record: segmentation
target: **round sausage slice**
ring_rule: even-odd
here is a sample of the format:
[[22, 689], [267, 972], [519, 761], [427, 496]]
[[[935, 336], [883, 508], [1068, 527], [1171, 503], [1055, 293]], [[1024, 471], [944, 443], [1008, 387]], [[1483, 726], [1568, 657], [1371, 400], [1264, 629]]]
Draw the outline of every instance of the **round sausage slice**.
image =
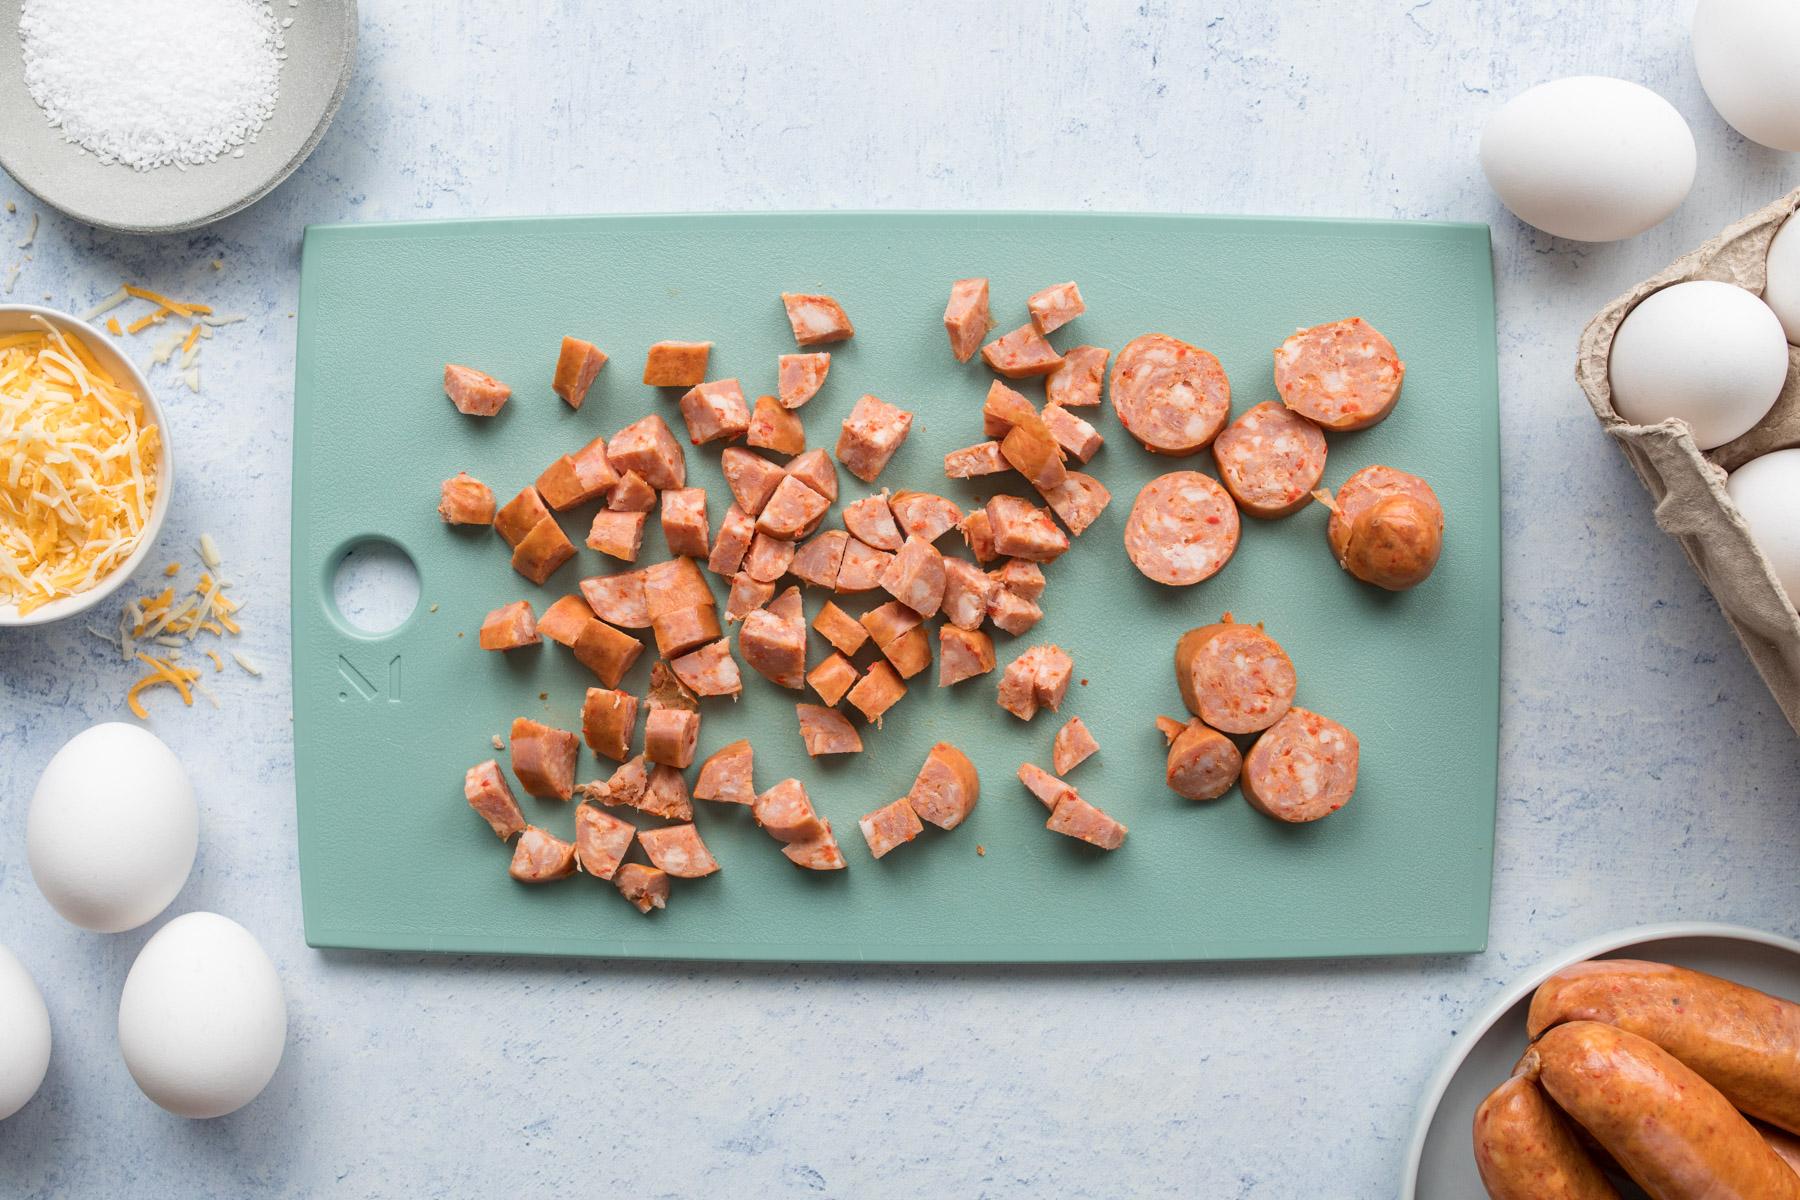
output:
[[1212, 442], [1226, 423], [1230, 406], [1230, 384], [1217, 358], [1207, 351], [1166, 335], [1149, 333], [1130, 342], [1115, 358], [1110, 384], [1112, 402], [1122, 425], [1152, 453], [1182, 456], [1195, 453]]
[[1270, 401], [1252, 407], [1223, 431], [1212, 446], [1222, 483], [1246, 515], [1266, 519], [1285, 517], [1304, 507], [1323, 476], [1327, 453], [1324, 435], [1316, 425], [1283, 405]]
[[1303, 708], [1293, 707], [1260, 737], [1245, 759], [1240, 786], [1247, 801], [1263, 814], [1288, 823], [1303, 823], [1319, 819], [1345, 806], [1355, 790], [1359, 757], [1359, 740], [1344, 726]]
[[1230, 734], [1254, 733], [1275, 724], [1289, 709], [1297, 688], [1296, 672], [1288, 655], [1274, 639], [1257, 626], [1232, 623], [1228, 615], [1222, 622], [1190, 630], [1178, 640], [1174, 661], [1178, 685], [1188, 710], [1214, 728]]
[[1327, 527], [1328, 541], [1341, 567], [1360, 580], [1393, 591], [1406, 590], [1424, 581], [1432, 573], [1442, 549], [1443, 509], [1430, 485], [1417, 476], [1387, 466], [1371, 465], [1349, 477], [1329, 504], [1333, 512]]
[[1124, 539], [1130, 561], [1147, 577], [1164, 585], [1181, 586], [1195, 584], [1217, 573], [1233, 555], [1240, 536], [1240, 523], [1236, 507], [1225, 490], [1212, 478], [1195, 471], [1176, 471], [1152, 479], [1138, 494], [1126, 523]]
[[1295, 332], [1274, 351], [1274, 383], [1284, 403], [1295, 412], [1333, 431], [1352, 431], [1372, 426], [1387, 416], [1399, 395], [1405, 368], [1388, 339], [1357, 316]]
[[1238, 781], [1243, 759], [1236, 746], [1222, 734], [1198, 720], [1193, 720], [1173, 733], [1166, 762], [1166, 780], [1170, 789], [1183, 798], [1193, 800], [1211, 800], [1223, 795]]

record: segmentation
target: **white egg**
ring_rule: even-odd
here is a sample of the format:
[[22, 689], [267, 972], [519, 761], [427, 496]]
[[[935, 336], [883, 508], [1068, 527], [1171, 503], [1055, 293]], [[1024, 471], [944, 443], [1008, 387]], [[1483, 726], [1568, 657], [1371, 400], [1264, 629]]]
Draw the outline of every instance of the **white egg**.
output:
[[1792, 604], [1794, 596], [1800, 596], [1800, 448], [1772, 452], [1745, 463], [1729, 476], [1726, 489], [1748, 527], [1752, 537], [1770, 564]]
[[1749, 140], [1779, 150], [1800, 151], [1800, 7], [1791, 0], [1699, 0], [1692, 20], [1691, 37], [1697, 73], [1708, 98], [1723, 119]]
[[1586, 241], [1609, 241], [1632, 236], [1660, 222], [1684, 201], [1696, 174], [1695, 142], [1683, 118], [1665, 99], [1640, 85], [1609, 77], [1577, 76], [1540, 84], [1512, 99], [1491, 117], [1482, 135], [1480, 153], [1483, 171], [1502, 202], [1520, 219], [1555, 236]]
[[1788, 345], [1779, 319], [1755, 294], [1720, 281], [1688, 281], [1653, 292], [1630, 311], [1614, 335], [1609, 364], [1613, 407], [1624, 420], [1636, 424], [1652, 424], [1675, 417], [1687, 422], [1698, 447], [1711, 450], [1744, 434], [1766, 415], [1778, 397], [1788, 370]]
[[118, 933], [147, 923], [166, 908], [186, 882], [197, 852], [198, 810], [192, 786], [178, 759], [160, 739], [138, 726], [106, 722], [78, 734], [63, 746], [45, 768], [32, 798], [27, 825], [27, 849], [32, 876], [49, 903], [67, 920], [85, 929]]
[[1800, 344], [1800, 222], [1790, 217], [1777, 232], [1771, 243], [1766, 262], [1767, 278], [1762, 298], [1780, 320], [1789, 342]]
[[148, 1098], [173, 1114], [198, 1119], [222, 1116], [243, 1107], [263, 1091], [280, 1063], [286, 1039], [287, 1013], [279, 978], [273, 964], [254, 936], [235, 922], [218, 914], [195, 912], [172, 919], [145, 944], [128, 974], [120, 1000], [118, 1034], [121, 1053], [130, 1073]]
[[45, 1078], [51, 1054], [52, 1036], [48, 1013], [41, 994], [31, 976], [9, 949], [0, 945], [0, 1120], [4, 1120], [23, 1108], [37, 1092]]

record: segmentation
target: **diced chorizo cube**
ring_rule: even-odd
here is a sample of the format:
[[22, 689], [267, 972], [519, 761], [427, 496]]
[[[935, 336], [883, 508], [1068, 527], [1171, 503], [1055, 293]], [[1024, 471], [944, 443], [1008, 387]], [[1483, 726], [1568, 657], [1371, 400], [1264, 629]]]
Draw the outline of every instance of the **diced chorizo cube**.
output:
[[604, 783], [595, 782], [581, 785], [577, 790], [586, 801], [612, 806], [637, 807], [641, 804], [648, 788], [648, 769], [644, 756], [640, 754], [623, 762]]
[[496, 760], [489, 759], [470, 768], [465, 774], [465, 797], [471, 808], [487, 822], [503, 842], [524, 831], [527, 826], [510, 786]]
[[547, 608], [537, 626], [538, 632], [542, 637], [567, 647], [573, 647], [586, 627], [594, 618], [593, 612], [587, 603], [579, 596], [564, 596]]
[[938, 687], [950, 686], [981, 674], [991, 672], [997, 663], [991, 636], [980, 630], [966, 630], [953, 625], [947, 625], [939, 629], [940, 661]]
[[701, 487], [668, 489], [661, 495], [661, 524], [669, 552], [674, 555], [706, 560], [710, 553], [710, 537], [706, 492]]
[[986, 509], [993, 535], [994, 550], [1000, 556], [1018, 558], [1036, 562], [1053, 561], [1069, 548], [1068, 538], [1055, 524], [1049, 513], [1018, 497], [999, 494], [989, 500]]
[[631, 629], [649, 628], [650, 620], [645, 590], [645, 571], [637, 570], [616, 575], [591, 577], [580, 582], [581, 593], [595, 616], [615, 626]]
[[[887, 661], [874, 662], [847, 695], [848, 702], [862, 713], [865, 718], [880, 727], [883, 715], [906, 694], [906, 686], [900, 675]], [[912, 632], [923, 638], [923, 630], [916, 630]]]
[[1052, 755], [1053, 767], [1057, 775], [1065, 775], [1100, 749], [1097, 741], [1079, 716], [1070, 718], [1054, 737]]
[[510, 745], [514, 775], [528, 794], [545, 799], [568, 800], [572, 797], [579, 740], [574, 733], [547, 726], [527, 718], [518, 718], [511, 724]]
[[1053, 812], [1061, 799], [1077, 794], [1072, 786], [1033, 763], [1022, 763], [1018, 769], [1018, 776], [1021, 782], [1047, 809]]
[[859, 827], [874, 858], [879, 859], [897, 847], [911, 841], [922, 832], [923, 826], [918, 816], [904, 797], [873, 811], [859, 820]]
[[1085, 303], [1075, 282], [1071, 281], [1045, 288], [1028, 298], [1027, 307], [1034, 326], [1039, 333], [1047, 335], [1071, 321], [1085, 312]]
[[636, 834], [635, 827], [630, 823], [591, 804], [582, 804], [576, 808], [576, 861], [582, 871], [600, 880], [613, 880]]
[[789, 778], [781, 781], [755, 798], [752, 804], [752, 815], [759, 826], [774, 839], [787, 843], [808, 841], [821, 836], [825, 828], [817, 815], [804, 785], [797, 779]]
[[781, 298], [797, 344], [803, 347], [846, 340], [853, 336], [854, 329], [842, 306], [833, 298], [827, 295], [782, 293]]
[[804, 604], [797, 586], [790, 586], [766, 606], [768, 610], [777, 617], [792, 624], [803, 632], [805, 624]]
[[959, 279], [953, 283], [943, 319], [952, 352], [958, 362], [968, 362], [980, 347], [982, 340], [994, 324], [990, 314], [989, 281], [985, 278]]
[[534, 487], [527, 487], [498, 511], [493, 521], [495, 529], [510, 546], [516, 547], [541, 521], [551, 518], [551, 513]]
[[947, 477], [955, 479], [975, 478], [1003, 472], [1011, 468], [1001, 453], [1000, 442], [993, 440], [988, 440], [945, 454], [944, 470]]
[[1002, 439], [1021, 420], [1037, 415], [1037, 409], [1027, 397], [996, 379], [990, 385], [983, 407], [983, 433], [987, 438]]
[[607, 445], [608, 460], [617, 472], [635, 471], [650, 487], [658, 490], [685, 485], [685, 456], [681, 446], [661, 416], [653, 412], [616, 433]]
[[640, 512], [617, 512], [602, 509], [594, 515], [585, 543], [591, 548], [626, 563], [634, 562], [640, 551], [648, 514]]
[[731, 441], [745, 434], [750, 427], [751, 417], [739, 381], [735, 379], [725, 379], [700, 384], [687, 391], [680, 399], [680, 408], [692, 443], [698, 445], [719, 440]]
[[1035, 671], [1032, 665], [1021, 659], [1009, 664], [1003, 673], [998, 688], [998, 700], [999, 706], [1021, 720], [1030, 721], [1036, 716], [1039, 706], [1035, 684]]
[[652, 708], [646, 717], [644, 751], [647, 762], [683, 769], [691, 765], [697, 746], [700, 722], [700, 714], [680, 708]]
[[512, 563], [514, 569], [535, 584], [541, 585], [558, 569], [575, 556], [576, 549], [554, 518], [545, 517], [514, 548]]
[[601, 369], [608, 360], [608, 356], [592, 343], [566, 335], [562, 340], [552, 383], [552, 390], [573, 409], [580, 410], [588, 391]]
[[779, 686], [799, 690], [805, 685], [805, 623], [786, 620], [766, 607], [746, 614], [740, 627], [739, 646], [744, 661], [760, 674]]
[[582, 632], [572, 649], [574, 657], [597, 676], [606, 687], [614, 688], [633, 665], [645, 647], [639, 640], [598, 620], [593, 620]]
[[455, 477], [445, 480], [441, 486], [440, 503], [437, 510], [444, 523], [452, 525], [490, 525], [494, 523], [496, 511], [496, 501], [491, 488], [463, 472], [459, 472]]
[[851, 536], [847, 541], [834, 589], [841, 593], [853, 593], [871, 590], [877, 586], [893, 554], [872, 547]]
[[835, 502], [839, 492], [836, 470], [829, 455], [823, 448], [815, 448], [796, 457], [787, 464], [784, 470], [788, 476], [798, 479], [831, 502]]
[[682, 770], [671, 766], [659, 764], [648, 767], [648, 780], [642, 798], [636, 807], [646, 814], [672, 820], [692, 821], [693, 815], [686, 780]]
[[750, 613], [766, 605], [775, 596], [776, 583], [755, 580], [746, 573], [741, 572], [733, 577], [727, 600], [725, 615], [727, 621], [740, 621]]
[[863, 748], [861, 738], [843, 715], [835, 709], [801, 703], [796, 705], [796, 713], [800, 732], [806, 752], [811, 757], [848, 753], [860, 753]]
[[714, 573], [728, 579], [741, 569], [744, 557], [754, 534], [754, 520], [735, 503], [728, 508], [712, 545], [707, 564], [708, 569]]
[[677, 709], [698, 713], [700, 708], [697, 695], [683, 680], [668, 661], [660, 661], [653, 664], [650, 675], [647, 703], [650, 710], [665, 709]]
[[722, 453], [720, 462], [721, 470], [739, 508], [752, 517], [758, 514], [786, 475], [782, 467], [759, 455], [738, 447], [728, 447]]
[[997, 628], [1015, 637], [1022, 635], [1036, 625], [1043, 617], [1043, 611], [1037, 603], [1015, 592], [1002, 588], [997, 588], [990, 597], [987, 614]]
[[1061, 486], [1065, 479], [1064, 452], [1041, 417], [1034, 414], [1028, 417], [1022, 416], [1005, 435], [1001, 442], [1002, 454], [1010, 466], [1041, 492]]
[[740, 739], [718, 749], [702, 763], [693, 792], [693, 798], [751, 806], [756, 796], [753, 784], [754, 751], [750, 740]]
[[652, 619], [652, 631], [659, 653], [665, 658], [678, 657], [720, 637], [722, 632], [716, 608], [710, 603], [663, 614]]
[[868, 632], [878, 648], [884, 648], [896, 641], [904, 634], [920, 626], [922, 619], [917, 612], [897, 601], [884, 604], [863, 614], [858, 620]]
[[962, 559], [945, 556], [944, 563], [946, 580], [942, 604], [942, 614], [949, 623], [964, 630], [978, 629], [986, 618], [990, 596], [996, 585], [990, 577], [977, 566]]
[[654, 909], [665, 909], [670, 890], [669, 876], [657, 868], [636, 863], [627, 863], [619, 867], [613, 881], [622, 896], [642, 913], [647, 915]]
[[988, 563], [997, 557], [991, 521], [985, 507], [968, 513], [958, 525], [965, 541], [978, 563]]
[[637, 721], [639, 702], [633, 694], [615, 689], [590, 687], [586, 691], [582, 712], [583, 738], [594, 753], [622, 763], [630, 757], [630, 745]]
[[894, 641], [881, 648], [885, 658], [903, 678], [911, 678], [930, 668], [932, 660], [928, 631], [923, 626], [906, 632]]
[[511, 396], [510, 387], [489, 375], [469, 367], [455, 364], [446, 364], [444, 371], [444, 390], [458, 411], [466, 415], [485, 417], [496, 415]]
[[945, 558], [930, 542], [910, 535], [882, 574], [881, 586], [898, 601], [925, 618], [935, 616], [941, 607], [946, 584]]
[[607, 509], [617, 512], [637, 512], [648, 513], [657, 507], [657, 492], [635, 471], [625, 471], [608, 496]]
[[837, 458], [854, 475], [865, 482], [873, 482], [907, 437], [913, 421], [913, 415], [872, 395], [864, 394], [844, 421], [836, 449]]
[[697, 606], [712, 606], [714, 601], [704, 576], [693, 558], [678, 557], [648, 566], [643, 570], [645, 599], [648, 615], [652, 618]]
[[742, 689], [742, 679], [736, 662], [725, 639], [719, 638], [671, 661], [671, 666], [681, 682], [699, 696], [740, 696]]
[[484, 619], [480, 629], [478, 641], [481, 650], [504, 651], [541, 643], [542, 638], [529, 603], [522, 600], [513, 602], [491, 611]]
[[712, 342], [699, 342], [662, 341], [649, 346], [642, 381], [646, 386], [661, 387], [692, 387], [701, 383], [705, 378]]
[[815, 839], [787, 844], [782, 847], [782, 853], [798, 867], [815, 871], [842, 870], [847, 865], [831, 830], [830, 822], [826, 821], [823, 825], [824, 832]]
[[1034, 326], [1028, 323], [985, 345], [982, 350], [983, 358], [991, 369], [1003, 376], [1016, 379], [1044, 376], [1054, 371], [1062, 363], [1062, 358], [1037, 330]]
[[1079, 536], [1097, 520], [1112, 499], [1110, 490], [1094, 477], [1078, 471], [1068, 471], [1063, 485], [1044, 494], [1047, 503], [1073, 534]]
[[1073, 664], [1067, 653], [1054, 644], [1041, 644], [1028, 649], [1009, 664], [1003, 674], [1000, 686], [1000, 706], [1025, 720], [1031, 720], [1040, 706], [1058, 710], [1073, 676]]
[[1101, 447], [1104, 439], [1094, 426], [1081, 417], [1056, 404], [1049, 404], [1043, 410], [1042, 419], [1057, 443], [1071, 456], [1083, 463], [1087, 463]]
[[1039, 563], [1021, 559], [1009, 559], [1001, 566], [988, 573], [995, 584], [1027, 599], [1038, 600], [1045, 590], [1045, 578]]
[[885, 488], [881, 493], [863, 498], [844, 506], [839, 515], [848, 534], [875, 548], [888, 551], [897, 551], [904, 540], [889, 504], [888, 494]]
[[789, 409], [798, 409], [816, 395], [827, 378], [831, 357], [828, 351], [780, 355], [778, 359], [778, 387], [780, 404]]
[[903, 490], [891, 497], [890, 507], [900, 529], [905, 536], [933, 542], [960, 523], [964, 517], [963, 511], [953, 502], [937, 494], [919, 491]]
[[945, 830], [954, 829], [966, 819], [978, 802], [980, 789], [978, 772], [970, 759], [958, 747], [946, 742], [938, 742], [931, 747], [926, 760], [907, 795], [908, 802], [921, 819]]
[[575, 869], [575, 847], [573, 843], [557, 838], [541, 828], [528, 826], [521, 835], [509, 867], [510, 876], [520, 882], [532, 884], [551, 882], [572, 875]]
[[795, 556], [787, 569], [798, 578], [820, 588], [835, 589], [849, 538], [843, 530], [826, 530], [796, 547]]
[[813, 622], [813, 628], [845, 656], [854, 656], [868, 640], [870, 635], [862, 624], [832, 602], [826, 602]]
[[828, 706], [837, 704], [857, 681], [858, 671], [842, 653], [833, 652], [806, 675], [807, 682]]
[[1097, 406], [1101, 403], [1104, 377], [1110, 351], [1102, 347], [1083, 345], [1063, 351], [1063, 363], [1045, 378], [1046, 402], [1065, 408]]
[[793, 476], [784, 478], [757, 517], [757, 530], [771, 537], [793, 542], [829, 508], [830, 502], [821, 494]]
[[699, 878], [717, 872], [720, 868], [700, 837], [695, 825], [690, 822], [657, 829], [644, 830], [637, 837], [654, 866], [675, 878]]
[[1105, 850], [1115, 850], [1121, 846], [1128, 832], [1127, 827], [1078, 795], [1072, 793], [1063, 797], [1056, 805], [1046, 825], [1051, 831], [1084, 841]]
[[794, 541], [776, 537], [761, 530], [753, 535], [748, 552], [742, 566], [742, 571], [753, 579], [772, 585], [787, 573], [797, 552]]
[[785, 407], [773, 396], [764, 395], [758, 397], [751, 415], [746, 439], [749, 446], [768, 450], [787, 455], [797, 455], [805, 451], [805, 435], [803, 425], [798, 415]]

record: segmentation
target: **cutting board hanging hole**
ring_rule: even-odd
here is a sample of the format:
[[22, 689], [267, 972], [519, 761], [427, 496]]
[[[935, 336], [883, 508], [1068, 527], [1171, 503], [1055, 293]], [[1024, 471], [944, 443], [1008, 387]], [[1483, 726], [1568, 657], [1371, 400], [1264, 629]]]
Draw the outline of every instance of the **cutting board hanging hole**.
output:
[[416, 609], [421, 591], [419, 573], [411, 556], [400, 545], [382, 538], [365, 538], [350, 545], [339, 559], [332, 578], [332, 600], [341, 619], [359, 632], [374, 635], [389, 633], [403, 624]]

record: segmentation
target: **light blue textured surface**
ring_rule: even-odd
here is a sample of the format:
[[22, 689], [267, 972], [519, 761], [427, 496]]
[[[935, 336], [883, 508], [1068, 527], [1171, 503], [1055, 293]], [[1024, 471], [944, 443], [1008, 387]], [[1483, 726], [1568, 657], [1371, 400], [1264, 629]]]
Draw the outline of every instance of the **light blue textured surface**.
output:
[[[1800, 748], [1674, 545], [1654, 529], [1642, 490], [1595, 425], [1570, 377], [1578, 328], [1610, 296], [1796, 181], [1795, 160], [1744, 144], [1705, 104], [1686, 47], [1686, 18], [1623, 0], [1368, 7], [1373, 17], [1328, 2], [958, 6], [723, 3], [672, 16], [659, 4], [520, 6], [395, 0], [365, 8], [360, 75], [319, 153], [268, 200], [205, 234], [148, 240], [101, 236], [46, 215], [35, 246], [18, 251], [33, 206], [0, 180], [0, 270], [30, 253], [13, 296], [82, 308], [126, 276], [252, 315], [208, 346], [199, 397], [166, 386], [183, 473], [164, 546], [185, 551], [203, 529], [219, 536], [248, 607], [246, 651], [270, 668], [266, 681], [224, 678], [222, 710], [157, 707], [152, 726], [183, 755], [202, 793], [201, 859], [172, 912], [215, 908], [255, 931], [282, 970], [293, 1020], [287, 1056], [268, 1092], [240, 1115], [199, 1125], [166, 1116], [138, 1095], [115, 1052], [117, 992], [148, 931], [103, 938], [62, 924], [32, 886], [22, 850], [25, 805], [36, 773], [64, 738], [113, 716], [129, 672], [76, 627], [0, 637], [0, 933], [44, 987], [58, 1043], [45, 1093], [0, 1129], [0, 1196], [473, 1195], [587, 1182], [642, 1194], [957, 1195], [1379, 1196], [1391, 1193], [1419, 1088], [1460, 1023], [1507, 979], [1557, 946], [1625, 923], [1706, 917], [1800, 932], [1794, 783]], [[1500, 309], [1505, 557], [1502, 779], [1491, 949], [1479, 957], [1396, 962], [1105, 969], [841, 969], [398, 959], [307, 951], [300, 939], [284, 655], [292, 328], [299, 230], [306, 222], [519, 213], [884, 206], [1220, 211], [1485, 220], [1494, 224]], [[1695, 193], [1667, 224], [1621, 246], [1575, 247], [1523, 229], [1492, 201], [1473, 158], [1480, 123], [1502, 98], [1543, 79], [1576, 72], [1621, 74], [1657, 88], [1691, 121], [1701, 154]]]

